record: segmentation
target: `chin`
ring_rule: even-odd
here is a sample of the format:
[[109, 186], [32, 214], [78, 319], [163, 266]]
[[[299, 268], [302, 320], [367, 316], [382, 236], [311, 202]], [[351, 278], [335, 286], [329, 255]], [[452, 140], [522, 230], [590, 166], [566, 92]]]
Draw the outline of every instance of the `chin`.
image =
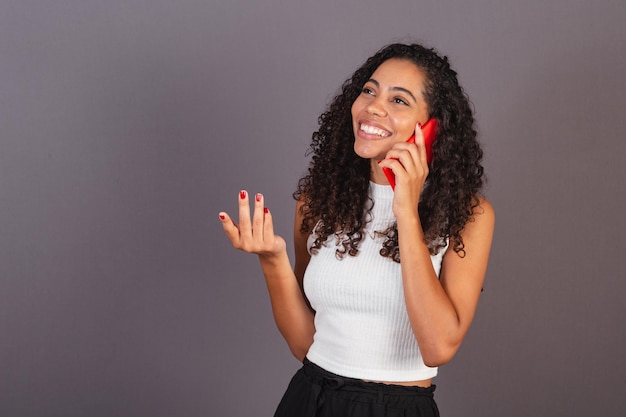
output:
[[355, 146], [354, 150], [357, 156], [364, 159], [369, 159], [373, 158], [375, 154], [373, 152], [369, 152], [366, 150], [361, 149]]
[[386, 152], [381, 152], [379, 148], [374, 146], [370, 146], [367, 144], [361, 144], [357, 141], [354, 146], [354, 152], [360, 157], [364, 159], [375, 159], [379, 160], [384, 159]]

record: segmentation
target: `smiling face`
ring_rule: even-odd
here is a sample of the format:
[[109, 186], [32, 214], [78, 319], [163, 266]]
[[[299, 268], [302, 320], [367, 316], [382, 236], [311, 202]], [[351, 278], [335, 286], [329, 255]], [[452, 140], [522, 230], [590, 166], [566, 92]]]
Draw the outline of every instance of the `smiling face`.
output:
[[429, 118], [428, 106], [424, 99], [424, 87], [425, 77], [423, 72], [413, 63], [407, 60], [394, 58], [382, 63], [364, 85], [361, 93], [354, 102], [351, 110], [355, 140], [354, 149], [358, 156], [372, 160], [372, 168], [378, 168], [377, 162], [385, 157], [386, 153], [395, 143], [405, 141], [414, 134], [417, 122], [424, 124]]

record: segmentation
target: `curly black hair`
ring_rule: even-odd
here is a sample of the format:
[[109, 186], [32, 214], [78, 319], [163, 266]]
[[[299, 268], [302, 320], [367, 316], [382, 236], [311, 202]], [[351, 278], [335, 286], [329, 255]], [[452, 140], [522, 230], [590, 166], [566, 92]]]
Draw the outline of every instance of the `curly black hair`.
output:
[[[370, 161], [358, 156], [353, 149], [354, 141], [351, 106], [375, 70], [384, 62], [392, 58], [409, 60], [422, 70], [425, 76], [424, 99], [428, 107], [430, 117], [437, 120], [436, 139], [432, 146], [433, 158], [418, 209], [426, 240], [431, 254], [436, 254], [450, 240], [452, 249], [460, 256], [466, 255], [461, 233], [479, 203], [478, 195], [483, 185], [482, 151], [477, 140], [473, 112], [468, 96], [458, 83], [457, 74], [450, 66], [447, 57], [439, 54], [435, 49], [416, 44], [392, 44], [383, 48], [365, 62], [342, 86], [341, 93], [334, 98], [327, 109], [319, 118], [319, 130], [313, 133], [309, 153], [312, 157], [307, 174], [299, 180], [297, 189], [292, 196], [297, 200], [302, 200], [301, 213], [303, 217], [300, 232], [306, 234], [315, 231], [315, 240], [311, 249], [314, 254], [332, 234], [339, 243], [336, 255], [340, 258], [346, 255], [355, 256], [363, 236], [363, 230], [374, 203], [368, 194], [370, 178]], [[379, 254], [400, 263], [396, 223], [381, 233], [386, 237]]]

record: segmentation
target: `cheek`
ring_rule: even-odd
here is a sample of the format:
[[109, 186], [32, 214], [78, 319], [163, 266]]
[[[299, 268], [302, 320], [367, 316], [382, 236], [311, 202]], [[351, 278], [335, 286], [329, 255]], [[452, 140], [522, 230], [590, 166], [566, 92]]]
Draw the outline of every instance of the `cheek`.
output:
[[404, 136], [408, 135], [407, 138], [415, 133], [416, 126], [420, 119], [417, 115], [413, 114], [398, 120], [396, 124], [398, 132]]
[[355, 119], [364, 112], [369, 103], [368, 96], [363, 96], [365, 95], [361, 94], [353, 101], [351, 108], [351, 114], [353, 118], [354, 119]]
[[404, 120], [397, 120], [394, 124], [394, 142], [400, 142], [409, 138], [414, 133], [415, 129], [415, 124], [413, 124], [411, 120], [402, 119]]
[[351, 115], [354, 122], [359, 112], [359, 106], [358, 99], [352, 104], [351, 109]]

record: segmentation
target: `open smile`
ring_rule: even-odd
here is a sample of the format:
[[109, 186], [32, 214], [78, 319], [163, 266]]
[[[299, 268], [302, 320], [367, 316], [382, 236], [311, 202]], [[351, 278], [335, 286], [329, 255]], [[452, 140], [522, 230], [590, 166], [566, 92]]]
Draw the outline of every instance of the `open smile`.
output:
[[359, 130], [367, 134], [371, 135], [375, 135], [383, 138], [391, 135], [391, 132], [387, 131], [387, 130], [364, 123], [360, 123], [359, 126]]

